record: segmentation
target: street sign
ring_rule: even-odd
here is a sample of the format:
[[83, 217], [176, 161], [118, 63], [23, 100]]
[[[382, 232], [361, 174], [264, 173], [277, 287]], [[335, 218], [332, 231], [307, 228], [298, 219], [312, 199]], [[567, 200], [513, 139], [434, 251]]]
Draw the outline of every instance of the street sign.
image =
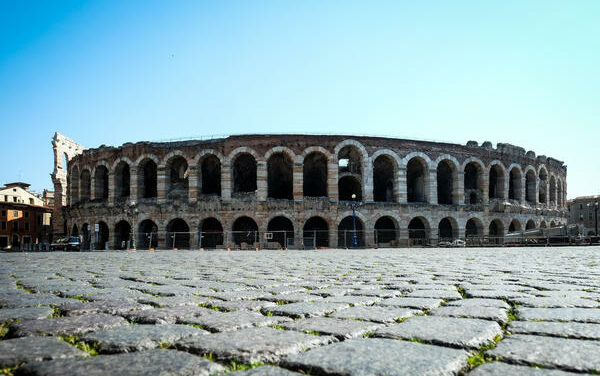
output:
[[99, 224], [96, 223], [95, 226], [95, 232], [99, 232]]

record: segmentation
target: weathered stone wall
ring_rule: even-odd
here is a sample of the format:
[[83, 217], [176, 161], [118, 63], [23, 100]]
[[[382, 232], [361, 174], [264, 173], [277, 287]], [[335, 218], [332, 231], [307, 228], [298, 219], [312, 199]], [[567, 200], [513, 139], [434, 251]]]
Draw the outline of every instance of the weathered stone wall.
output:
[[[336, 245], [338, 225], [342, 219], [352, 214], [348, 201], [340, 200], [340, 179], [346, 175], [358, 183], [363, 204], [358, 211], [358, 217], [365, 231], [365, 242], [372, 246], [376, 220], [385, 216], [391, 218], [402, 236], [413, 218], [419, 218], [431, 237], [436, 237], [438, 225], [443, 218], [450, 218], [455, 236], [464, 238], [467, 220], [474, 218], [482, 224], [481, 235], [487, 235], [490, 222], [501, 223], [501, 231], [506, 234], [512, 222], [515, 230], [566, 222], [566, 166], [561, 162], [509, 144], [500, 144], [494, 149], [489, 141], [480, 145], [471, 141], [465, 146], [461, 145], [386, 138], [338, 136], [282, 135], [245, 135], [207, 141], [189, 141], [170, 143], [128, 143], [118, 147], [106, 147], [84, 150], [69, 161], [69, 181], [76, 181], [78, 185], [73, 189], [67, 214], [69, 229], [104, 221], [110, 230], [109, 241], [113, 245], [116, 223], [124, 220], [136, 228], [143, 220], [151, 219], [158, 228], [161, 246], [165, 245], [167, 224], [176, 217], [185, 220], [192, 234], [191, 244], [198, 244], [197, 232], [206, 218], [216, 218], [225, 232], [230, 231], [236, 218], [246, 215], [255, 221], [260, 232], [267, 231], [269, 221], [278, 216], [286, 217], [292, 223], [296, 245], [301, 245], [304, 222], [315, 215], [328, 222], [330, 245]], [[268, 172], [269, 158], [278, 153], [291, 161], [292, 195], [287, 199], [268, 198]], [[312, 153], [319, 153], [326, 158], [326, 197], [305, 197], [303, 190], [305, 158]], [[252, 155], [256, 166], [256, 190], [251, 192], [234, 192], [235, 159], [244, 154]], [[374, 161], [383, 155], [390, 162], [392, 179], [387, 182], [393, 198], [384, 202], [374, 201], [374, 190], [379, 177], [373, 173]], [[215, 156], [219, 162], [220, 194], [202, 194], [202, 163], [209, 156]], [[151, 160], [156, 164], [156, 197], [143, 197], [144, 163]], [[105, 166], [108, 172], [108, 199], [96, 198], [96, 169]], [[469, 163], [477, 168], [477, 188], [465, 190], [465, 169]], [[361, 166], [357, 170], [347, 171], [339, 164], [339, 152], [351, 149], [352, 166]], [[438, 168], [442, 162], [449, 167], [451, 181], [439, 186]], [[451, 204], [438, 204], [438, 195], [442, 189], [450, 189]], [[119, 198], [117, 185], [127, 183], [130, 191], [129, 196]], [[185, 195], [177, 198], [168, 192], [179, 183]], [[416, 179], [407, 167], [411, 161], [419, 161]], [[120, 175], [116, 166], [124, 161], [128, 167], [128, 175]], [[408, 202], [414, 189], [423, 193], [417, 202]], [[177, 159], [188, 165], [180, 171], [173, 171]], [[474, 203], [466, 192], [476, 191]], [[81, 191], [91, 193], [81, 201]], [[123, 183], [123, 176], [130, 180]]]

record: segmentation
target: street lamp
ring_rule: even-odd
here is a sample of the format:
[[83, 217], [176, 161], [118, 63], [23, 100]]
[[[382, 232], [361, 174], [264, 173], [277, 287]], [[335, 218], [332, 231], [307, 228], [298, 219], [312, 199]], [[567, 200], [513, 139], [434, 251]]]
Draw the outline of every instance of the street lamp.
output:
[[361, 204], [359, 201], [356, 201], [356, 194], [352, 194], [351, 199], [352, 197], [352, 200], [350, 204], [351, 209], [352, 207], [353, 225], [353, 233], [352, 244], [353, 248], [357, 248], [358, 244], [357, 240], [356, 219], [356, 211]]
[[135, 234], [136, 225], [135, 220], [139, 212], [138, 208], [136, 206], [136, 202], [132, 200], [129, 204], [129, 209], [128, 207], [127, 213], [129, 216], [132, 224], [131, 239], [131, 248], [132, 250], [136, 250], [136, 232]]

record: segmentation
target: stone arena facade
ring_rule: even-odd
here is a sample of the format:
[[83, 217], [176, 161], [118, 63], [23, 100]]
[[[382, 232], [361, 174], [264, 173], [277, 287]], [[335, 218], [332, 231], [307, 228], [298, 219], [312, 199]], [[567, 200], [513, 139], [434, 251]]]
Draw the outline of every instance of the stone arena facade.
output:
[[139, 248], [166, 248], [325, 247], [352, 247], [354, 233], [351, 203], [360, 202], [356, 214], [357, 242], [359, 246], [375, 247], [432, 244], [444, 240], [476, 238], [489, 243], [500, 243], [507, 232], [566, 224], [566, 166], [561, 162], [512, 145], [470, 142], [464, 145], [375, 137], [296, 135], [246, 135], [207, 140], [127, 143], [119, 147], [101, 146], [90, 150], [57, 133], [53, 139], [55, 167], [52, 175], [55, 187], [54, 233], [81, 235], [85, 244], [104, 249], [124, 248], [128, 239]]

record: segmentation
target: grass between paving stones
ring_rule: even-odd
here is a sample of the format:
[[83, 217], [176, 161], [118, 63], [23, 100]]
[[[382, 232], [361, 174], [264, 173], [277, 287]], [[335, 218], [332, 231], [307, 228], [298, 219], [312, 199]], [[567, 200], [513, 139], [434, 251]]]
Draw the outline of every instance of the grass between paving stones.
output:
[[64, 316], [60, 308], [56, 306], [51, 306], [53, 312], [52, 313], [51, 318], [59, 318]]
[[23, 363], [20, 364], [12, 367], [1, 367], [0, 370], [0, 375], [13, 376], [15, 372]]
[[8, 334], [10, 325], [12, 323], [9, 321], [1, 323], [0, 324], [0, 341], [4, 339], [4, 337]]
[[209, 303], [201, 303], [197, 305], [200, 307], [201, 307], [216, 311], [221, 312], [231, 312], [230, 310], [224, 309], [217, 306], [213, 305]]
[[283, 326], [279, 325], [271, 325], [272, 328], [279, 330], [285, 330], [285, 328]]
[[465, 288], [460, 287], [459, 285], [455, 285], [456, 288], [459, 294], [461, 295], [462, 299], [466, 299], [468, 298], [464, 289]]
[[99, 352], [99, 344], [94, 342], [87, 343], [83, 341], [80, 341], [78, 337], [73, 335], [62, 335], [58, 338], [64, 341], [87, 353], [91, 356], [96, 356]]
[[492, 340], [494, 341], [482, 346], [478, 349], [472, 352], [472, 354], [467, 360], [469, 366], [469, 370], [470, 370], [483, 364], [497, 359], [491, 356], [484, 353], [496, 347], [497, 342], [498, 342], [503, 338], [498, 335]]
[[22, 281], [16, 281], [15, 283], [17, 288], [21, 289], [29, 293], [34, 294], [36, 293], [36, 291], [32, 289], [26, 287], [20, 282]]
[[226, 373], [237, 371], [241, 371], [253, 369], [264, 365], [264, 363], [263, 362], [259, 362], [246, 364], [241, 364], [234, 362], [236, 361], [232, 361], [228, 364], [230, 365], [224, 365], [228, 368], [227, 369]]

